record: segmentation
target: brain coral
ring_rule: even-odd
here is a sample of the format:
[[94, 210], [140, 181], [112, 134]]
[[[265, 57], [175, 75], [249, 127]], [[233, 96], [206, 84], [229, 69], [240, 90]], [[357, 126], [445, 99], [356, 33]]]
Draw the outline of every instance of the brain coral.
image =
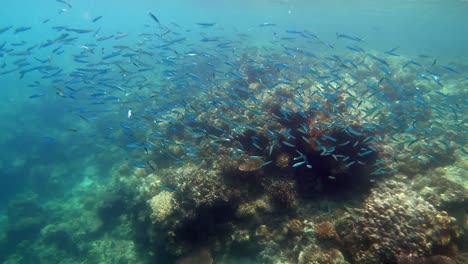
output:
[[148, 201], [152, 211], [151, 218], [153, 222], [164, 222], [171, 213], [173, 212], [174, 208], [174, 203], [173, 196], [174, 196], [173, 192], [167, 191], [163, 191]]
[[455, 235], [453, 228], [455, 219], [450, 217], [444, 212], [439, 212], [429, 203], [424, 200], [415, 192], [411, 190], [402, 183], [387, 181], [372, 191], [371, 195], [366, 199], [363, 210], [356, 210], [354, 214], [341, 220], [337, 226], [337, 230], [349, 252], [356, 263], [396, 263], [398, 256], [410, 256], [415, 257], [430, 256], [434, 247], [446, 246]]

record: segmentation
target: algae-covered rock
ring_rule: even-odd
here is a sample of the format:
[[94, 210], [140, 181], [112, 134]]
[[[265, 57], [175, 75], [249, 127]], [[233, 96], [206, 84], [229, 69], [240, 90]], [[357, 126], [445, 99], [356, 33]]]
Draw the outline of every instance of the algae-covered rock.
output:
[[89, 251], [88, 263], [110, 264], [121, 263], [129, 263], [136, 264], [143, 263], [137, 256], [136, 248], [134, 242], [130, 240], [112, 240], [97, 240], [93, 242]]
[[45, 227], [41, 230], [41, 239], [43, 244], [53, 246], [58, 250], [68, 253], [68, 254], [77, 256], [81, 252], [79, 248], [79, 242], [71, 229], [70, 230], [67, 226], [61, 225], [50, 224]]
[[10, 245], [13, 245], [22, 241], [34, 239], [39, 233], [41, 229], [47, 222], [47, 214], [43, 207], [40, 206], [37, 200], [37, 195], [28, 192], [27, 194], [19, 196], [18, 198], [10, 203], [8, 207], [8, 219], [6, 235]]

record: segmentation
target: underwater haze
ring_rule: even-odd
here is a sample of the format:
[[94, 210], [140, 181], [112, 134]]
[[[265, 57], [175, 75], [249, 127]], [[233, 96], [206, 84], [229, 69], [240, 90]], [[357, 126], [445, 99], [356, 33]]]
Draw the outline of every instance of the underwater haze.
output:
[[221, 0], [123, 1], [24, 0], [3, 2], [0, 14], [0, 214], [0, 263], [180, 263], [259, 263], [306, 264], [315, 263], [468, 263], [468, 153], [467, 139], [468, 51], [468, 0], [413, 0], [409, 1], [343, 0]]

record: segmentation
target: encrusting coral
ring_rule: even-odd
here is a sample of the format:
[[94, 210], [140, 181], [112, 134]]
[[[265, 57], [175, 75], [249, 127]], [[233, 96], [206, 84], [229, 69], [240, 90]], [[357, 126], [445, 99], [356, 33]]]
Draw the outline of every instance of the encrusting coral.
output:
[[448, 251], [449, 245], [456, 236], [454, 228], [455, 220], [444, 212], [437, 211], [432, 205], [424, 200], [403, 184], [392, 180], [380, 184], [365, 201], [363, 209], [354, 210], [355, 214], [345, 217], [337, 226], [338, 233], [356, 263], [396, 263], [397, 259], [403, 256], [423, 257], [432, 255], [435, 247], [440, 251], [446, 247]]

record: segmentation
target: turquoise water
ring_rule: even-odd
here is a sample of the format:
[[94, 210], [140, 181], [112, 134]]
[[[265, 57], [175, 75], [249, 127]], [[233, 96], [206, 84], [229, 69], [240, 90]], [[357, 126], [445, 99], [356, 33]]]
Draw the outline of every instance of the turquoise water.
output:
[[[468, 79], [468, 2], [459, 0], [441, 1], [296, 1], [292, 0], [186, 1], [176, 0], [158, 4], [152, 1], [20, 1], [3, 2], [0, 20], [0, 192], [0, 263], [429, 263], [467, 260], [466, 200], [467, 194], [466, 100]], [[397, 231], [408, 222], [406, 231], [386, 234], [376, 225], [361, 222], [363, 209], [373, 205], [384, 200], [390, 215], [404, 215], [385, 224]], [[419, 236], [415, 223], [425, 227], [425, 243], [399, 241], [401, 237]], [[421, 210], [400, 212], [392, 207], [410, 200]], [[331, 223], [332, 236], [320, 234], [322, 223]], [[353, 223], [357, 230], [350, 231], [345, 223]], [[382, 250], [370, 251], [370, 245], [378, 245]], [[382, 237], [372, 244], [372, 234]], [[368, 233], [358, 229], [362, 226], [370, 227]], [[409, 196], [400, 200], [400, 192]], [[369, 212], [367, 218], [379, 218]]]

